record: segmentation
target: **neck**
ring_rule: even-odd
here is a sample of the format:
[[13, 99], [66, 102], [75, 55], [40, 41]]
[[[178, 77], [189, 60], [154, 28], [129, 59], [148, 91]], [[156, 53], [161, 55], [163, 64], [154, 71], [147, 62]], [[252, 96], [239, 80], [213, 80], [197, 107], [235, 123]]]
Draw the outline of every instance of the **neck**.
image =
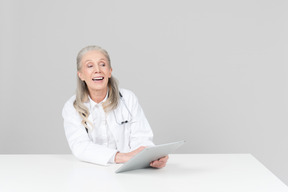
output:
[[89, 95], [92, 100], [97, 103], [99, 103], [104, 100], [105, 96], [106, 98], [107, 90], [108, 88], [106, 87], [105, 89], [101, 90], [89, 90]]

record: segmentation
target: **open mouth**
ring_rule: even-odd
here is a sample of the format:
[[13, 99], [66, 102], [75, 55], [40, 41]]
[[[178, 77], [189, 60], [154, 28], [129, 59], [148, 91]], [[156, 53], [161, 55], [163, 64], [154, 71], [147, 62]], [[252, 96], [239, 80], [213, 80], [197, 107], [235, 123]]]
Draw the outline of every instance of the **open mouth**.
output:
[[96, 77], [91, 80], [95, 81], [101, 81], [105, 78], [103, 77]]

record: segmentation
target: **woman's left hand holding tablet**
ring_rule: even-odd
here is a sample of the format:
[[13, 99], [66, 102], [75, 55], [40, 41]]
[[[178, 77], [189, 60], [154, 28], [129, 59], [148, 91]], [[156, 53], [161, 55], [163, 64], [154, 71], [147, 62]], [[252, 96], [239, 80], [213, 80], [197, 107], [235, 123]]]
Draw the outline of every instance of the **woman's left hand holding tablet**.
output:
[[[122, 153], [118, 152], [115, 156], [115, 163], [124, 163], [131, 159], [134, 156], [145, 148], [143, 145], [135, 150], [128, 153]], [[151, 162], [150, 165], [151, 167], [156, 168], [161, 168], [165, 167], [169, 157], [167, 156], [165, 156], [157, 160]]]
[[115, 163], [124, 163], [131, 159], [134, 156], [145, 148], [146, 147], [142, 146], [140, 147], [135, 150], [128, 153], [123, 153], [117, 152], [115, 156]]

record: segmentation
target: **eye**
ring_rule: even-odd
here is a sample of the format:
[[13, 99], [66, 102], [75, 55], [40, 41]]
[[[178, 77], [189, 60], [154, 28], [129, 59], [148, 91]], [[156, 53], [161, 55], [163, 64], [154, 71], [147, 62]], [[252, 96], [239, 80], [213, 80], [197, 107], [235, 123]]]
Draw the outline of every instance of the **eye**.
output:
[[105, 63], [101, 63], [99, 64], [101, 67], [105, 67], [107, 65]]
[[88, 68], [92, 68], [93, 66], [93, 64], [89, 63], [87, 65]]

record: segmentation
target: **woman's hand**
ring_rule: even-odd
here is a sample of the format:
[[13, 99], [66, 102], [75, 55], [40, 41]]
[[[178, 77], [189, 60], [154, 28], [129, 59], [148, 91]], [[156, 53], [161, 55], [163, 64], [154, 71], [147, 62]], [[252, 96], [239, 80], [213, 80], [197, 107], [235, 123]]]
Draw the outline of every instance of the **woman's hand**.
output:
[[161, 168], [165, 167], [169, 157], [167, 156], [169, 155], [165, 156], [157, 160], [151, 162], [150, 165], [152, 167], [157, 168]]
[[142, 146], [140, 147], [135, 150], [128, 153], [116, 153], [115, 158], [115, 163], [124, 163], [131, 159], [134, 156], [145, 148], [146, 147]]
[[[131, 159], [134, 156], [145, 148], [143, 145], [135, 150], [128, 153], [119, 153], [121, 152], [116, 153], [115, 158], [115, 163], [124, 163]], [[151, 162], [150, 165], [151, 167], [156, 168], [162, 168], [166, 166], [167, 161], [169, 157], [167, 156], [165, 156], [157, 160]]]

